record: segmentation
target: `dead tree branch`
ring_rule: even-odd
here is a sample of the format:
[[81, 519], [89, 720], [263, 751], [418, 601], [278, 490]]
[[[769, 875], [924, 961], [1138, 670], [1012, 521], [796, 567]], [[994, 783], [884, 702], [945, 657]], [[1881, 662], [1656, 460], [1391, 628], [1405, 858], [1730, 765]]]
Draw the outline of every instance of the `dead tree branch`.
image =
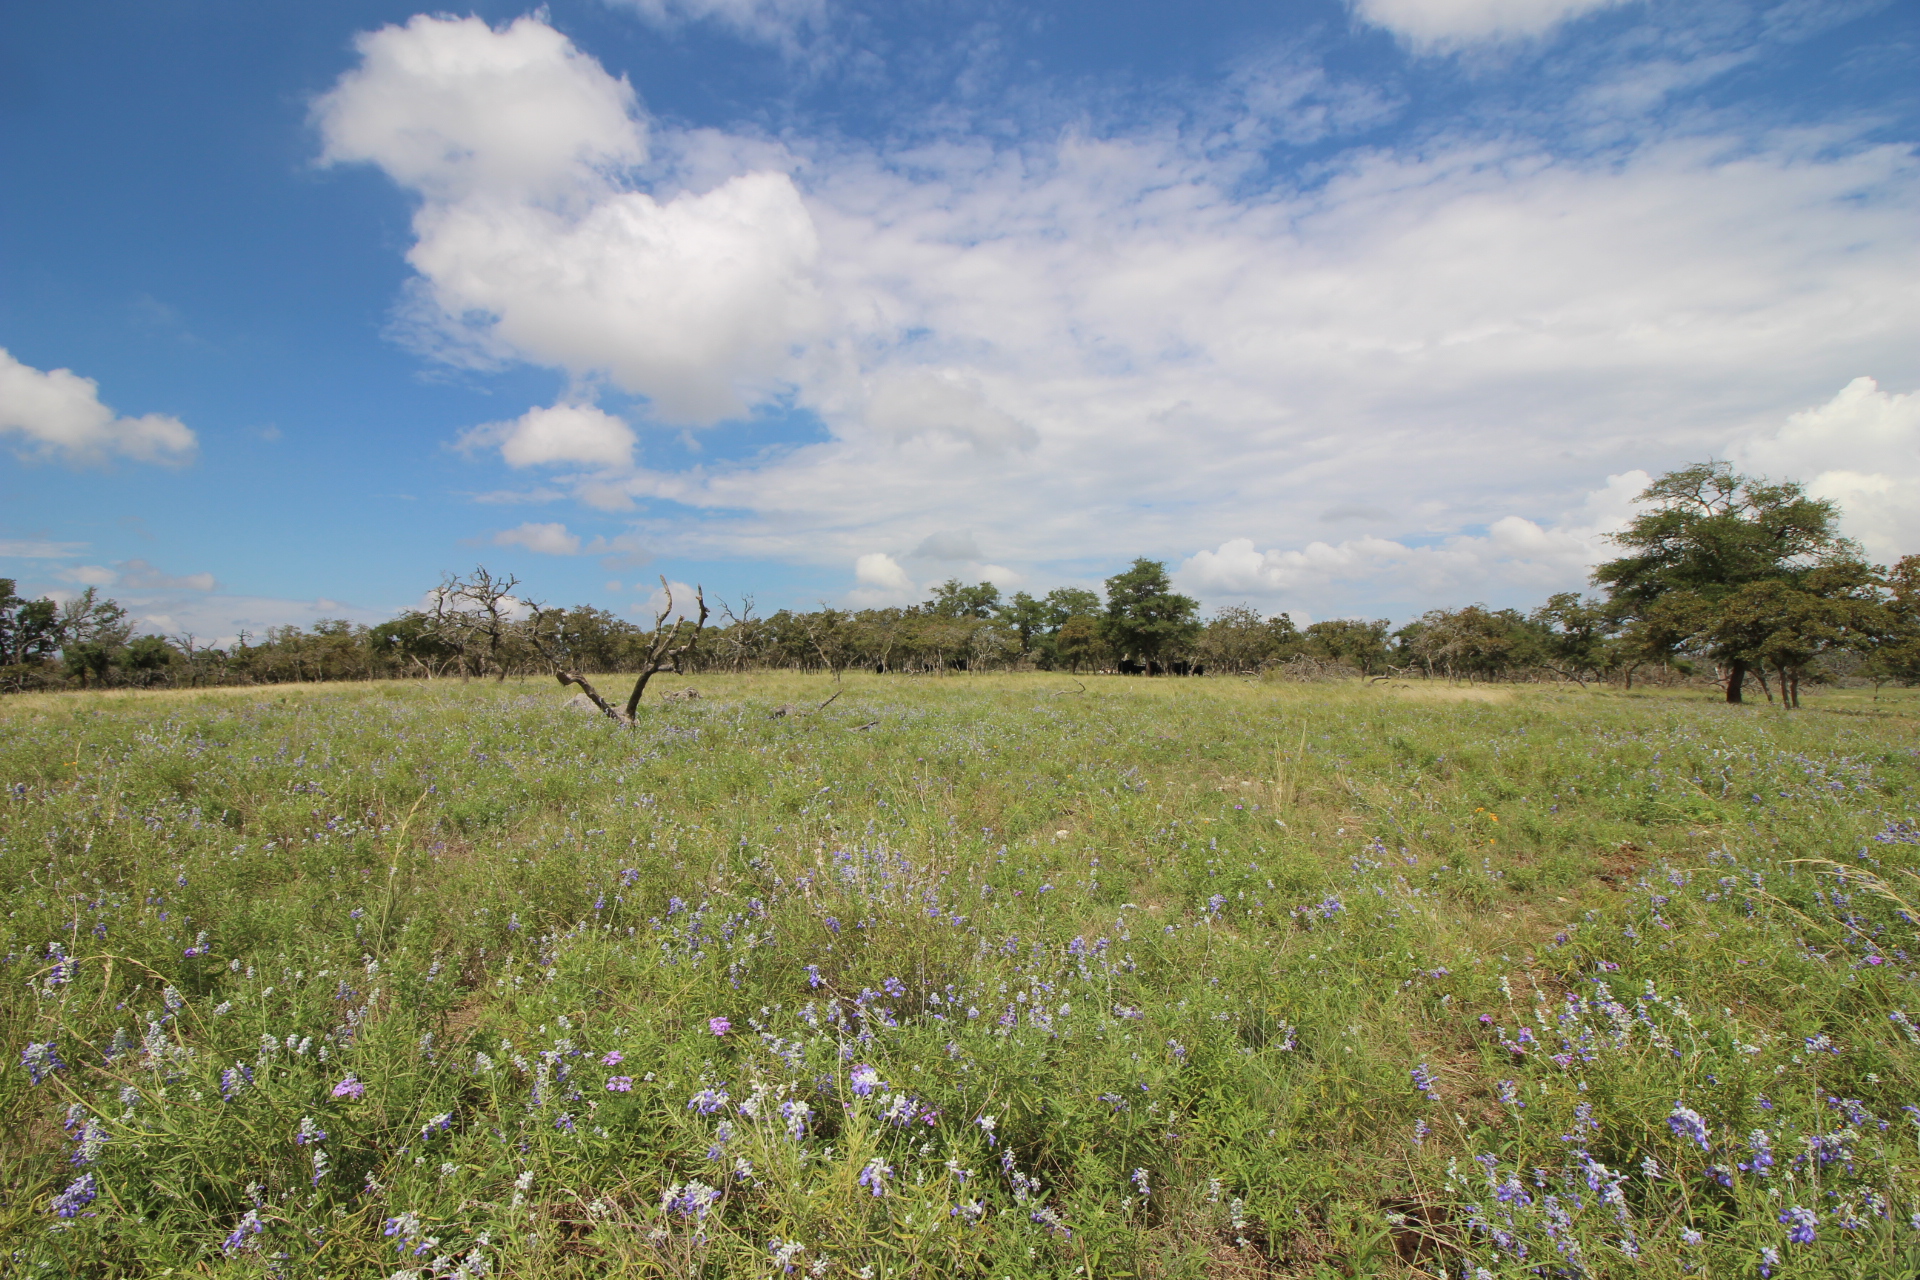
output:
[[564, 687], [570, 684], [577, 686], [596, 707], [616, 723], [628, 723], [627, 719], [599, 693], [595, 687], [566, 660], [566, 645], [564, 631], [556, 626], [553, 635], [542, 635], [548, 621], [554, 614], [537, 604], [530, 604], [531, 614], [526, 634], [529, 642], [546, 662], [558, 682]]
[[625, 718], [629, 723], [634, 719], [645, 688], [652, 676], [662, 671], [679, 672], [678, 659], [697, 643], [709, 615], [702, 587], [695, 585], [697, 616], [688, 633], [684, 617], [671, 620], [674, 606], [672, 590], [665, 576], [660, 576], [665, 601], [656, 615], [652, 635], [648, 638], [646, 651], [637, 680], [625, 706]]

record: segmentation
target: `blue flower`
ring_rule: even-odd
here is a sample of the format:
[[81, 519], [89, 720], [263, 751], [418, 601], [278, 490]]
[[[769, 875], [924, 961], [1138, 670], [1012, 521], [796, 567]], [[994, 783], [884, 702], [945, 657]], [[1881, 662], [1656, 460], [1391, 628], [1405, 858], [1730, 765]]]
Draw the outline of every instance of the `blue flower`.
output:
[[97, 1184], [93, 1174], [87, 1173], [76, 1179], [60, 1193], [51, 1199], [50, 1208], [58, 1217], [69, 1219], [79, 1216], [82, 1210], [96, 1198], [98, 1193]]
[[1668, 1118], [1669, 1126], [1677, 1136], [1696, 1142], [1704, 1152], [1712, 1150], [1705, 1120], [1696, 1112], [1677, 1103]]
[[1812, 1210], [1796, 1205], [1781, 1212], [1777, 1217], [1780, 1223], [1789, 1227], [1788, 1238], [1792, 1243], [1801, 1244], [1815, 1243], [1816, 1237], [1817, 1216]]

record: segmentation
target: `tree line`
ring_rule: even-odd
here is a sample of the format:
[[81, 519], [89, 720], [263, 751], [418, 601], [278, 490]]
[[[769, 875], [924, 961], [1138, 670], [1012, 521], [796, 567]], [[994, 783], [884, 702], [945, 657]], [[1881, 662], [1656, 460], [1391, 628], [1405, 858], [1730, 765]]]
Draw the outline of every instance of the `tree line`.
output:
[[[703, 592], [685, 617], [670, 598], [648, 628], [591, 605], [550, 609], [528, 598], [517, 580], [482, 569], [444, 578], [424, 606], [372, 627], [335, 620], [276, 628], [222, 647], [198, 645], [192, 636], [137, 635], [125, 608], [91, 590], [64, 602], [21, 599], [12, 580], [0, 579], [0, 690], [177, 686], [387, 678], [470, 679], [546, 673], [583, 688], [610, 716], [630, 716], [654, 673], [783, 669], [921, 674], [1027, 669], [1155, 675], [1266, 674], [1303, 679], [1410, 676], [1456, 680], [1715, 681], [1737, 703], [1751, 686], [1794, 706], [1802, 685], [1850, 677], [1920, 683], [1920, 554], [1876, 566], [1837, 531], [1840, 511], [1798, 485], [1737, 475], [1726, 463], [1708, 461], [1665, 474], [1639, 496], [1643, 509], [1612, 541], [1619, 554], [1593, 571], [1594, 595], [1559, 592], [1531, 611], [1475, 605], [1430, 611], [1396, 629], [1389, 620], [1333, 619], [1305, 625], [1240, 604], [1201, 618], [1198, 601], [1174, 591], [1165, 564], [1143, 557], [1104, 582], [1104, 592], [1072, 587], [1006, 596], [992, 583], [945, 582], [922, 604], [894, 608], [756, 611], [752, 599], [719, 602], [713, 625]], [[602, 698], [587, 675], [638, 672], [639, 678], [623, 709]]]

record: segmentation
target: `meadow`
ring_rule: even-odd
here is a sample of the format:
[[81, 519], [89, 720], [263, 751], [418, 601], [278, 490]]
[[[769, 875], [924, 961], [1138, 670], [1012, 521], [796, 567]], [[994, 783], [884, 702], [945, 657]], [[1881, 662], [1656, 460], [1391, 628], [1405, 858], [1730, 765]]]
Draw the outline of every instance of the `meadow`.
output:
[[566, 707], [552, 683], [382, 684], [16, 697], [0, 702], [0, 1034], [0, 1271], [19, 1276], [1460, 1277], [1908, 1277], [1920, 1272], [1920, 916], [1920, 696], [1826, 690], [1794, 713], [1687, 692], [1046, 676], [896, 677], [827, 677], [765, 674], [656, 681], [699, 700], [648, 701], [632, 730]]

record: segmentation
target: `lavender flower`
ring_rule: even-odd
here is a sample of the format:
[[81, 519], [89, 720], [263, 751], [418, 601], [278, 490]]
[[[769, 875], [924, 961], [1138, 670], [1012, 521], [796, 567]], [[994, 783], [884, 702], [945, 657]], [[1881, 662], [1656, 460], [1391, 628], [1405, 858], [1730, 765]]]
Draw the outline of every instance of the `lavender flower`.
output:
[[1781, 1212], [1778, 1216], [1778, 1221], [1789, 1228], [1788, 1237], [1792, 1243], [1801, 1244], [1815, 1243], [1816, 1237], [1817, 1216], [1812, 1210], [1796, 1205]]
[[331, 1095], [336, 1098], [349, 1098], [355, 1100], [361, 1099], [365, 1092], [365, 1084], [359, 1081], [355, 1075], [350, 1074], [332, 1088]]
[[602, 1057], [601, 1062], [602, 1065], [611, 1066], [617, 1065], [624, 1060], [624, 1054], [618, 1050], [611, 1050]]
[[258, 1248], [258, 1241], [249, 1238], [264, 1233], [264, 1226], [259, 1217], [257, 1209], [250, 1209], [241, 1219], [234, 1230], [222, 1243], [222, 1250], [230, 1254], [244, 1248]]
[[1423, 1094], [1426, 1099], [1433, 1101], [1441, 1101], [1436, 1089], [1437, 1080], [1424, 1062], [1411, 1069], [1411, 1076], [1414, 1087]]
[[893, 1168], [880, 1157], [874, 1157], [865, 1166], [857, 1179], [858, 1184], [869, 1188], [873, 1196], [878, 1197], [885, 1194], [885, 1180], [893, 1174]]
[[70, 1159], [75, 1166], [84, 1166], [92, 1163], [98, 1158], [102, 1147], [111, 1138], [95, 1118], [89, 1117], [81, 1127], [74, 1139], [76, 1145]]
[[703, 1115], [710, 1115], [727, 1105], [729, 1097], [723, 1085], [719, 1088], [705, 1088], [696, 1093], [689, 1101], [688, 1107]]
[[1150, 1195], [1150, 1185], [1148, 1171], [1143, 1168], [1135, 1168], [1130, 1176], [1130, 1180], [1139, 1192], [1142, 1198], [1146, 1200]]
[[31, 1084], [36, 1086], [53, 1073], [65, 1068], [66, 1064], [60, 1057], [57, 1042], [33, 1042], [22, 1051], [21, 1064], [28, 1070]]
[[49, 1207], [59, 1218], [70, 1219], [79, 1216], [82, 1210], [97, 1198], [98, 1190], [94, 1174], [86, 1173], [73, 1181], [60, 1193], [52, 1198]]
[[1696, 1112], [1677, 1103], [1668, 1118], [1669, 1126], [1677, 1136], [1696, 1142], [1704, 1152], [1712, 1150], [1705, 1120]]
[[710, 1033], [717, 1037], [723, 1037], [729, 1033], [732, 1024], [728, 1018], [722, 1016], [709, 1019], [709, 1025]]
[[883, 1089], [885, 1084], [874, 1067], [867, 1064], [858, 1064], [852, 1070], [849, 1077], [852, 1089], [856, 1096], [867, 1097], [877, 1089]]
[[1780, 1264], [1780, 1258], [1777, 1250], [1771, 1247], [1763, 1247], [1760, 1251], [1758, 1266], [1759, 1275], [1765, 1280], [1771, 1276], [1773, 1268]]
[[608, 1079], [605, 1086], [607, 1091], [624, 1093], [631, 1091], [633, 1084], [633, 1076], [613, 1076]]

